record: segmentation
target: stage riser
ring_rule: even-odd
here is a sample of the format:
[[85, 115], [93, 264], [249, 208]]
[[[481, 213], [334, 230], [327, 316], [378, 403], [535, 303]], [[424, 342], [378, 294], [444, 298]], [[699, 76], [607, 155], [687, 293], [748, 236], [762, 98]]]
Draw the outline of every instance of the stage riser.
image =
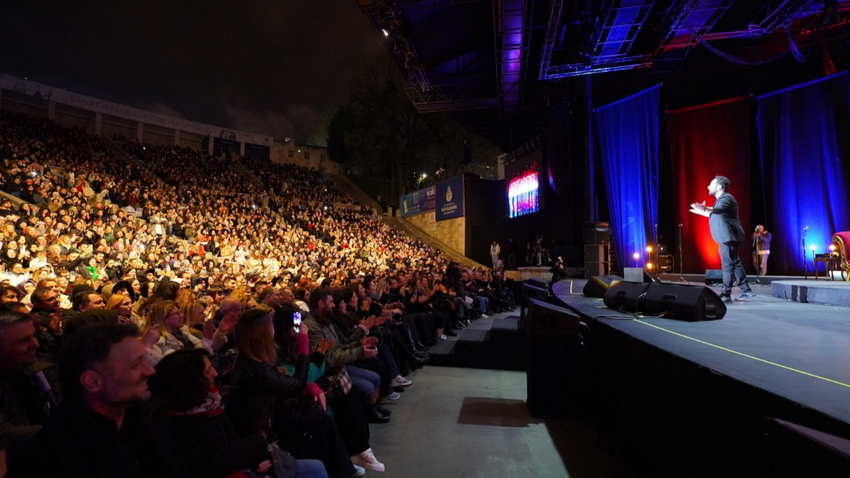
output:
[[797, 302], [808, 303], [813, 303], [846, 307], [850, 307], [850, 283], [837, 281], [797, 281], [775, 281], [771, 283], [771, 289], [774, 297]]
[[[601, 322], [595, 321], [591, 323], [591, 368], [593, 415], [598, 418], [603, 439], [614, 443], [642, 476], [776, 476], [775, 464], [779, 458], [766, 438], [767, 426], [763, 418], [769, 415], [808, 426], [838, 436], [850, 437], [850, 426], [816, 411], [804, 408], [793, 402], [724, 376], [640, 341]], [[802, 451], [799, 460], [806, 460]]]
[[482, 342], [457, 340], [451, 354], [430, 354], [431, 360], [431, 365], [455, 367], [501, 370], [526, 371], [526, 338], [525, 331], [515, 331], [492, 329], [487, 333], [487, 339]]

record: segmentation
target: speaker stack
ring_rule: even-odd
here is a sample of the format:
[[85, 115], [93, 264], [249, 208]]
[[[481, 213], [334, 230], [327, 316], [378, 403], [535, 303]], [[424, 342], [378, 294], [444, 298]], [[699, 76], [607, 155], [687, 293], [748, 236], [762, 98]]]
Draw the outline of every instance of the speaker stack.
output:
[[703, 286], [655, 283], [638, 283], [623, 282], [613, 285], [604, 293], [603, 301], [607, 307], [620, 311], [654, 315], [688, 321], [721, 320], [725, 315], [727, 310], [726, 306], [715, 292], [708, 288]]

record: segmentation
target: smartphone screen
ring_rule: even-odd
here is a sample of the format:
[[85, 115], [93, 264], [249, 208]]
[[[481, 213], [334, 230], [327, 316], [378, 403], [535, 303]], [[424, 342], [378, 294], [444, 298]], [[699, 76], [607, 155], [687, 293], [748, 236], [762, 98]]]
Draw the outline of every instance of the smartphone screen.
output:
[[300, 312], [294, 312], [293, 315], [293, 320], [295, 334], [300, 332], [300, 325], [302, 320]]

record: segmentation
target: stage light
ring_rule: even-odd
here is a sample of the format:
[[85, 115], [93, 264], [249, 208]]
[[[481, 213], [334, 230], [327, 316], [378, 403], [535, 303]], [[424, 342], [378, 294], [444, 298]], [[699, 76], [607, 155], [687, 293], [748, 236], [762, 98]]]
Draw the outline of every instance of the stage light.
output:
[[646, 249], [647, 253], [652, 253], [653, 249], [653, 247], [651, 246], [647, 246]]
[[653, 264], [651, 263], [647, 263], [646, 268], [650, 270], [653, 269]]
[[636, 260], [640, 258], [640, 254], [636, 252], [633, 254], [633, 258]]
[[382, 32], [386, 38], [387, 36], [388, 38], [389, 34], [388, 30], [384, 29], [382, 29]]
[[837, 247], [833, 244], [829, 246], [829, 248], [831, 252], [835, 252], [837, 248], [835, 248]]
[[817, 246], [813, 244], [813, 245], [810, 246], [810, 249], [813, 253], [817, 248]]

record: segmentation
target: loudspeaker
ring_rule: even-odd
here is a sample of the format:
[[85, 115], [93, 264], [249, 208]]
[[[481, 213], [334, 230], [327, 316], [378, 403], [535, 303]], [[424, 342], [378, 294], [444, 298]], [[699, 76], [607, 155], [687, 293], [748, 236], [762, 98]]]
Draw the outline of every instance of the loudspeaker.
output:
[[717, 283], [722, 283], [723, 277], [723, 271], [719, 270], [707, 269], [705, 275], [705, 285], [709, 285]]
[[586, 331], [586, 326], [578, 315], [566, 309], [532, 299], [530, 299], [526, 331], [527, 343], [527, 406], [532, 417], [581, 418], [586, 412], [587, 408], [589, 384], [589, 368], [588, 352], [581, 337]]
[[623, 278], [616, 275], [597, 275], [588, 280], [583, 290], [583, 295], [587, 297], [596, 298], [602, 298], [605, 294], [605, 293], [611, 286], [623, 281]]
[[717, 294], [707, 287], [699, 286], [657, 283], [653, 283], [648, 289], [645, 299], [645, 313], [656, 314], [666, 317], [689, 321], [719, 320], [725, 316], [727, 309], [725, 305]]
[[610, 240], [610, 232], [608, 223], [585, 223], [583, 230], [583, 245], [608, 245]]
[[[620, 282], [608, 288], [603, 297], [603, 302], [608, 307], [620, 311], [636, 312], [643, 311], [642, 302], [647, 290], [652, 283]], [[637, 305], [640, 300], [641, 306]]]

